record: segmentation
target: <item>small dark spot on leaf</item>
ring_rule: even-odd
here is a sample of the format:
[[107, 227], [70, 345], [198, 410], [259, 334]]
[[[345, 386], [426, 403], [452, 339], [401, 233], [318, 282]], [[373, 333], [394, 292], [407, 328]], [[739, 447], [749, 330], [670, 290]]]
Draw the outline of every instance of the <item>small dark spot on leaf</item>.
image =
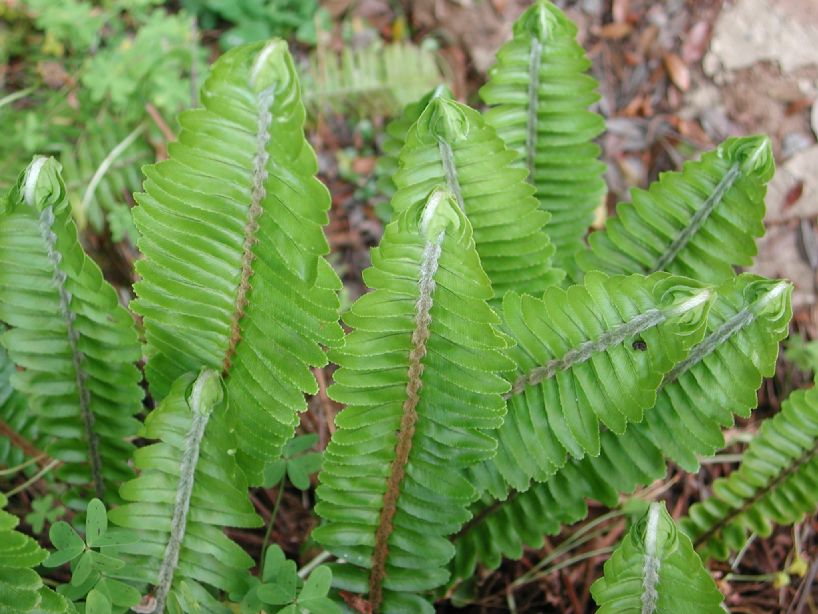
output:
[[647, 344], [644, 340], [640, 339], [635, 340], [632, 345], [633, 349], [640, 351], [646, 351], [647, 349]]

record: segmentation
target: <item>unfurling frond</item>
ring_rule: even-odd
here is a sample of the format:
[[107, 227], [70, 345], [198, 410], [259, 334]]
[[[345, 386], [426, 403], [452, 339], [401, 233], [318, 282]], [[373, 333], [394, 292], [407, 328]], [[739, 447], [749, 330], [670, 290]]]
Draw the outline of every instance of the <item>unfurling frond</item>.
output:
[[605, 192], [604, 165], [598, 158], [601, 150], [593, 141], [604, 129], [603, 117], [587, 109], [599, 99], [596, 80], [587, 73], [591, 63], [576, 40], [577, 28], [548, 0], [537, 0], [520, 17], [514, 25], [513, 38], [498, 51], [497, 62], [490, 71], [488, 82], [480, 91], [481, 98], [491, 107], [486, 114], [486, 121], [495, 128], [508, 146], [519, 154], [518, 164], [528, 169], [528, 179], [535, 188], [540, 206], [552, 215], [546, 229], [556, 249], [555, 263], [568, 271], [576, 268], [575, 258]]
[[686, 163], [682, 171], [664, 173], [647, 190], [633, 189], [631, 203], [619, 203], [616, 217], [609, 219], [604, 230], [592, 233], [589, 238], [590, 250], [578, 255], [580, 265], [584, 271], [599, 270], [611, 273], [646, 273], [664, 271], [693, 277], [709, 283], [721, 283], [734, 275], [734, 265], [749, 265], [757, 252], [755, 239], [763, 235], [764, 199], [767, 183], [775, 172], [770, 142], [766, 137], [729, 138], [715, 150], [704, 154], [699, 161]]
[[683, 613], [712, 614], [723, 614], [722, 596], [687, 537], [679, 531], [662, 503], [654, 502], [640, 522], [634, 525], [604, 566], [604, 575], [591, 586], [591, 594], [599, 607], [597, 614], [679, 614]]
[[135, 451], [134, 463], [141, 472], [139, 477], [123, 485], [120, 494], [127, 504], [109, 512], [111, 521], [134, 532], [139, 538], [136, 543], [118, 547], [118, 552], [130, 557], [128, 566], [120, 572], [124, 578], [155, 587], [156, 613], [182, 614], [190, 610], [183, 606], [191, 594], [205, 613], [226, 611], [202, 585], [207, 585], [226, 591], [240, 591], [247, 570], [254, 561], [222, 531], [224, 527], [259, 527], [261, 523], [247, 496], [247, 482], [234, 457], [236, 445], [222, 383], [216, 371], [204, 370], [197, 377], [191, 374], [180, 377], [162, 402], [146, 419], [141, 437], [160, 441]]
[[349, 406], [336, 417], [337, 429], [325, 454], [316, 510], [328, 522], [314, 531], [315, 539], [349, 563], [334, 570], [336, 586], [368, 595], [374, 611], [431, 611], [431, 606], [415, 594], [438, 587], [448, 579], [447, 565], [455, 550], [446, 538], [468, 519], [468, 506], [478, 494], [459, 471], [491, 456], [497, 445], [490, 432], [500, 425], [505, 409], [502, 395], [510, 387], [501, 375], [513, 367], [503, 353], [508, 341], [496, 331], [499, 320], [487, 303], [493, 294], [473, 244], [471, 226], [452, 194], [436, 189], [425, 202], [408, 207], [387, 229], [379, 247], [372, 251], [372, 267], [363, 273], [365, 282], [375, 290], [359, 299], [344, 319], [353, 330], [343, 350], [333, 352], [332, 357], [341, 367], [329, 392], [334, 399]]
[[506, 325], [517, 344], [512, 353], [516, 366], [506, 419], [497, 433], [500, 443], [495, 463], [512, 488], [525, 491], [531, 478], [543, 481], [565, 464], [567, 457], [596, 456], [600, 451], [600, 423], [613, 432], [621, 435], [630, 423], [642, 421], [645, 410], [655, 405], [657, 389], [665, 376], [702, 337], [713, 292], [690, 280], [661, 273], [650, 276], [613, 276], [596, 273], [587, 275], [584, 284], [564, 289], [554, 287], [541, 299], [509, 292], [503, 303]]
[[48, 556], [48, 552], [40, 547], [34, 539], [15, 530], [19, 522], [16, 517], [4, 511], [7, 500], [4, 495], [0, 493], [0, 614], [66, 614], [75, 612], [73, 605], [60, 595], [45, 586], [40, 576], [35, 570]]
[[204, 365], [222, 372], [237, 421], [240, 460], [254, 484], [259, 481], [264, 463], [278, 456], [305, 408], [304, 392], [317, 393], [317, 385], [309, 368], [327, 362], [320, 344], [333, 345], [343, 338], [337, 322], [339, 280], [323, 256], [329, 249], [322, 231], [330, 201], [326, 188], [316, 179], [317, 161], [303, 134], [304, 111], [291, 58], [282, 40], [265, 44], [250, 44], [231, 50], [217, 61], [202, 91], [203, 108], [181, 114], [179, 142], [169, 145], [169, 159], [146, 169], [145, 193], [136, 195], [139, 206], [133, 211], [144, 259], [138, 262], [135, 310], [143, 315], [149, 354], [146, 372], [154, 397], [162, 399], [175, 379]]
[[818, 387], [796, 391], [782, 404], [781, 412], [764, 422], [744, 453], [739, 468], [725, 478], [717, 479], [712, 488], [713, 496], [692, 506], [682, 526], [703, 556], [726, 559], [731, 551], [740, 549], [746, 542], [751, 532], [765, 537], [770, 535], [774, 524], [789, 525], [798, 522], [807, 514], [813, 514], [818, 506]]
[[9, 327], [0, 337], [0, 341], [19, 370], [10, 377], [13, 387], [27, 396], [29, 406], [37, 417], [39, 433], [49, 455], [64, 462], [58, 477], [77, 486], [92, 483], [99, 497], [132, 474], [127, 464], [133, 447], [126, 439], [134, 435], [139, 425], [132, 416], [140, 410], [143, 393], [139, 386], [140, 376], [134, 363], [141, 357], [132, 318], [119, 304], [115, 290], [103, 279], [101, 272], [80, 246], [56, 160], [37, 156], [22, 175], [0, 211], [0, 321]]
[[422, 205], [432, 189], [439, 185], [446, 185], [473, 227], [475, 244], [483, 267], [491, 282], [495, 298], [499, 299], [509, 290], [539, 294], [562, 279], [563, 272], [551, 267], [554, 250], [544, 229], [549, 216], [539, 209], [531, 186], [525, 182], [526, 170], [512, 167], [516, 154], [507, 149], [496, 133], [476, 111], [442, 96], [433, 97], [410, 130], [400, 155], [394, 181], [398, 189], [391, 202], [396, 216], [410, 207]]

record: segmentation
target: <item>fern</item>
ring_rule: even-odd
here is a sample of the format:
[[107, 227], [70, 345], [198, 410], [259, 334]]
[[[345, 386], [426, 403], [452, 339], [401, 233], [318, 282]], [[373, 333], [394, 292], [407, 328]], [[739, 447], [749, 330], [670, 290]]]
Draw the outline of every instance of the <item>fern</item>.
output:
[[99, 233], [108, 224], [112, 239], [118, 241], [125, 239], [135, 240], [136, 234], [131, 217], [129, 201], [132, 193], [140, 189], [141, 185], [140, 165], [154, 160], [154, 153], [144, 138], [145, 125], [141, 124], [132, 129], [104, 114], [91, 123], [75, 145], [62, 151], [60, 156], [68, 199], [72, 207], [72, 212], [81, 230], [88, 224]]
[[[595, 499], [609, 506], [616, 506], [620, 493], [628, 493], [665, 475], [667, 458], [693, 471], [698, 467], [698, 456], [710, 455], [723, 444], [722, 427], [731, 425], [733, 414], [746, 417], [757, 402], [756, 392], [764, 378], [774, 373], [780, 340], [786, 335], [791, 314], [789, 284], [744, 273], [720, 287], [709, 312], [705, 337], [690, 350], [688, 357], [664, 376], [653, 407], [645, 411], [645, 421], [629, 425], [624, 435], [606, 431], [601, 434], [599, 455], [568, 462], [544, 483], [527, 485], [510, 492], [496, 464], [484, 463], [470, 474], [484, 497], [473, 510], [475, 519], [457, 537], [456, 577], [469, 577], [478, 561], [493, 568], [499, 565], [501, 556], [518, 559], [524, 546], [539, 547], [543, 535], [559, 532], [559, 524], [570, 524], [586, 516], [585, 498]], [[515, 485], [527, 477], [523, 474], [516, 476]]]
[[509, 292], [503, 304], [506, 325], [518, 345], [512, 352], [516, 367], [506, 418], [498, 433], [500, 444], [494, 462], [511, 487], [525, 491], [531, 478], [544, 481], [566, 462], [568, 455], [577, 458], [600, 453], [600, 424], [620, 435], [630, 422], [641, 422], [645, 411], [654, 405], [659, 384], [676, 363], [684, 359], [692, 346], [702, 338], [712, 292], [691, 281], [661, 273], [651, 276], [609, 277], [600, 273], [586, 275], [585, 283], [568, 289], [550, 288], [541, 299]]
[[0, 493], [0, 614], [59, 614], [76, 612], [73, 605], [60, 595], [45, 586], [40, 576], [34, 569], [48, 557], [48, 552], [43, 549], [30, 537], [14, 530], [19, 521], [16, 517], [4, 511], [7, 501], [6, 497]]
[[766, 537], [770, 535], [774, 523], [782, 525], [794, 524], [818, 508], [818, 388], [796, 391], [783, 403], [781, 412], [765, 421], [743, 455], [740, 467], [725, 478], [717, 479], [712, 488], [713, 496], [692, 506], [682, 526], [704, 557], [714, 557], [724, 561], [732, 550], [740, 549], [746, 542], [750, 532]]
[[334, 399], [349, 405], [335, 420], [338, 428], [326, 452], [318, 490], [317, 512], [329, 522], [314, 531], [314, 538], [351, 563], [334, 571], [337, 586], [368, 595], [372, 611], [431, 611], [431, 607], [412, 593], [432, 589], [447, 581], [445, 567], [454, 552], [445, 536], [452, 533], [468, 518], [467, 506], [476, 496], [473, 486], [456, 471], [489, 457], [497, 445], [489, 432], [500, 424], [505, 409], [501, 395], [510, 387], [500, 375], [513, 367], [503, 353], [508, 341], [494, 330], [499, 320], [485, 302], [493, 295], [476, 253], [470, 225], [452, 194], [438, 188], [426, 202], [406, 208], [397, 221], [388, 226], [380, 246], [372, 252], [373, 265], [363, 276], [374, 291], [358, 300], [344, 319], [353, 330], [344, 349], [331, 355], [341, 367], [329, 392]]
[[398, 190], [392, 200], [392, 207], [396, 215], [423, 201], [436, 185], [447, 185], [473, 226], [475, 243], [483, 266], [491, 282], [496, 297], [500, 298], [510, 289], [538, 293], [562, 279], [562, 271], [552, 268], [551, 261], [554, 251], [544, 230], [549, 214], [539, 210], [532, 188], [524, 182], [525, 171], [511, 167], [515, 154], [507, 149], [495, 132], [476, 111], [439, 95], [432, 98], [410, 131], [399, 158], [399, 170], [393, 177]]
[[329, 250], [322, 230], [330, 200], [326, 189], [315, 177], [318, 162], [303, 133], [304, 114], [293, 64], [284, 41], [241, 46], [225, 54], [216, 63], [201, 95], [205, 108], [181, 114], [179, 142], [169, 145], [170, 159], [146, 169], [145, 192], [136, 195], [135, 221], [141, 236], [138, 244], [145, 257], [136, 266], [142, 280], [134, 285], [138, 296], [132, 308], [143, 315], [149, 354], [146, 373], [154, 398], [163, 399], [174, 379], [203, 365], [221, 371], [236, 414], [241, 463], [254, 483], [259, 483], [264, 463], [278, 457], [306, 405], [303, 392], [316, 393], [318, 389], [310, 368], [327, 362], [319, 344], [334, 345], [343, 339], [337, 322], [339, 278], [321, 256]]
[[134, 363], [140, 356], [132, 319], [118, 303], [114, 289], [104, 281], [99, 269], [81, 249], [68, 206], [58, 164], [51, 158], [37, 157], [25, 171], [0, 210], [0, 320], [10, 326], [0, 340], [19, 370], [10, 377], [14, 388], [25, 394], [37, 419], [40, 436], [49, 440], [46, 453], [64, 462], [58, 476], [69, 483], [83, 485], [92, 481], [98, 497], [131, 474], [127, 464], [133, 446], [125, 440], [135, 434], [138, 424], [133, 416], [141, 408], [142, 391], [138, 384], [140, 377]]
[[446, 80], [442, 61], [435, 52], [408, 42], [401, 42], [385, 45], [375, 44], [359, 49], [345, 47], [339, 55], [320, 46], [310, 57], [304, 79], [305, 103], [312, 113], [319, 114], [328, 110], [354, 116], [395, 115], [426, 92]]
[[146, 419], [141, 435], [160, 442], [138, 449], [133, 462], [141, 472], [140, 477], [124, 484], [120, 494], [127, 504], [110, 512], [111, 521], [136, 533], [140, 539], [135, 544], [120, 546], [118, 552], [133, 556], [122, 577], [155, 587], [156, 612], [187, 613], [185, 594], [192, 594], [203, 612], [227, 612], [202, 585], [208, 585], [229, 592], [242, 590], [246, 570], [253, 565], [252, 559], [223, 533], [222, 527], [257, 527], [261, 524], [246, 494], [247, 482], [234, 457], [235, 443], [222, 383], [216, 371], [204, 370], [198, 376], [184, 375], [177, 380], [161, 404]]
[[767, 183], [772, 177], [774, 166], [770, 142], [765, 136], [729, 138], [715, 150], [704, 154], [699, 161], [686, 163], [681, 172], [664, 173], [647, 191], [633, 189], [631, 203], [619, 203], [616, 216], [608, 221], [605, 230], [592, 233], [589, 238], [590, 250], [578, 255], [579, 263], [583, 271], [600, 270], [610, 273], [626, 273], [664, 271], [693, 277], [709, 283], [719, 283], [733, 276], [734, 265], [749, 265], [757, 251], [754, 240], [763, 235], [764, 199]]
[[489, 72], [488, 82], [480, 89], [480, 96], [491, 108], [485, 113], [486, 121], [495, 128], [508, 146], [519, 154], [518, 164], [528, 170], [529, 181], [534, 185], [540, 206], [552, 215], [546, 230], [556, 248], [555, 263], [566, 270], [574, 270], [576, 253], [584, 246], [582, 240], [593, 219], [594, 210], [601, 205], [606, 188], [603, 180], [604, 164], [598, 160], [601, 149], [593, 140], [605, 129], [602, 117], [586, 109], [598, 101], [597, 83], [587, 72], [591, 64], [576, 39], [577, 27], [548, 0], [536, 0], [513, 25], [513, 38], [498, 51], [496, 64]]
[[633, 527], [604, 566], [604, 577], [597, 580], [591, 587], [592, 596], [599, 606], [598, 614], [676, 614], [682, 612], [695, 612], [699, 614], [723, 614], [722, 596], [686, 536], [679, 531], [662, 503], [653, 502], [643, 519]]

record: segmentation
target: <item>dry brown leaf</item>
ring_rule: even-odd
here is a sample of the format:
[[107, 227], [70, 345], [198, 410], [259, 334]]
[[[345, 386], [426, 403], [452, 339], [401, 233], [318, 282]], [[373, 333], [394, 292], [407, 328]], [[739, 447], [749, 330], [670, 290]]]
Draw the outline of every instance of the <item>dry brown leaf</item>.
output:
[[633, 27], [628, 23], [620, 22], [603, 25], [594, 32], [601, 38], [612, 40], [619, 40], [629, 35], [633, 31]]
[[700, 61], [706, 50], [709, 41], [710, 25], [707, 21], [698, 21], [689, 31], [682, 47], [682, 58], [686, 63], [690, 64]]
[[669, 53], [664, 55], [663, 60], [665, 68], [672, 82], [683, 92], [689, 90], [691, 83], [691, 77], [690, 72], [686, 64], [679, 56], [674, 53]]

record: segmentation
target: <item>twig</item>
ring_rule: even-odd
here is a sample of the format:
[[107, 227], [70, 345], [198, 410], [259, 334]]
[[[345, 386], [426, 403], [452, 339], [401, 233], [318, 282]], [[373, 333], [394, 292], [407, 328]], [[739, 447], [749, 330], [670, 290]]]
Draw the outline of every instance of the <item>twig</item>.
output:
[[42, 451], [24, 437], [18, 433], [6, 422], [0, 419], [0, 435], [7, 437], [13, 445], [21, 450], [28, 456], [37, 460], [35, 461], [43, 467], [49, 464], [51, 460], [46, 453]]
[[818, 573], [818, 557], [811, 564], [807, 575], [801, 587], [801, 594], [793, 614], [803, 614], [804, 608], [805, 608], [809, 597], [811, 593], [813, 584]]
[[303, 579], [307, 577], [314, 569], [333, 556], [329, 551], [323, 551], [305, 565], [298, 571], [298, 577]]
[[266, 553], [269, 543], [270, 538], [275, 522], [280, 504], [283, 497], [285, 481], [285, 476], [282, 476], [281, 480], [278, 485], [278, 492], [274, 506], [268, 524], [262, 544], [260, 566], [260, 576], [263, 577], [266, 558]]
[[37, 473], [25, 482], [5, 494], [9, 498], [29, 488], [33, 484], [40, 480], [44, 476], [53, 469], [62, 464], [61, 461], [56, 460], [52, 460]]
[[174, 133], [169, 127], [155, 106], [151, 103], [147, 103], [145, 106], [146, 111], [162, 133], [167, 142], [171, 142], [176, 140], [176, 137]]

